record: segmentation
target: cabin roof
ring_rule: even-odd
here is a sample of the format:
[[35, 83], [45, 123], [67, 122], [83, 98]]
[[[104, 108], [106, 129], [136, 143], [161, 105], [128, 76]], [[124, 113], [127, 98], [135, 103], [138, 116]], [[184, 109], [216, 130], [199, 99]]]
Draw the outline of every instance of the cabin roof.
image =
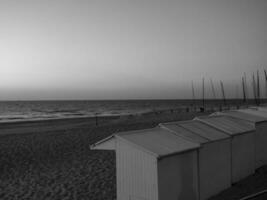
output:
[[92, 145], [91, 144], [92, 147], [95, 146], [99, 145], [108, 141], [114, 138], [114, 135], [111, 135], [98, 141]]
[[261, 106], [263, 105], [259, 106], [255, 106], [249, 107], [250, 109], [259, 110], [257, 111], [267, 112], [267, 107], [265, 106]]
[[257, 109], [259, 108], [256, 109], [251, 108], [247, 109], [243, 109], [239, 110], [241, 112], [254, 115], [259, 116], [265, 118], [265, 121], [267, 121], [267, 112], [262, 110]]
[[196, 120], [198, 120], [208, 124], [225, 132], [231, 135], [235, 135], [249, 132], [254, 131], [256, 131], [255, 130], [254, 126], [250, 123], [243, 120], [238, 119], [230, 116], [226, 116], [222, 115], [223, 116], [205, 116], [197, 117]]
[[[257, 115], [250, 113], [241, 112], [236, 110], [237, 111], [227, 111], [215, 113], [215, 115], [227, 115], [237, 118], [251, 122], [255, 123], [267, 121], [267, 118]], [[213, 113], [212, 115], [214, 115]]]
[[179, 125], [180, 124], [174, 123], [163, 123], [159, 125], [161, 126], [160, 127], [164, 128], [170, 131], [173, 131], [173, 133], [188, 140], [198, 143], [205, 143], [209, 141], [208, 139], [203, 137], [188, 130]]
[[229, 138], [229, 136], [222, 131], [215, 128], [202, 122], [194, 120], [190, 120], [192, 121], [183, 121], [168, 123], [161, 124], [161, 126], [173, 131], [178, 135], [182, 136], [191, 140], [192, 141], [199, 143], [205, 143], [218, 140]]
[[117, 137], [127, 141], [135, 145], [136, 147], [149, 152], [151, 153], [158, 158], [163, 157], [174, 154], [176, 154], [191, 150], [198, 148], [199, 148], [199, 144], [190, 141], [177, 136], [171, 132], [159, 127], [154, 128], [142, 130], [125, 132], [115, 134], [116, 136]]

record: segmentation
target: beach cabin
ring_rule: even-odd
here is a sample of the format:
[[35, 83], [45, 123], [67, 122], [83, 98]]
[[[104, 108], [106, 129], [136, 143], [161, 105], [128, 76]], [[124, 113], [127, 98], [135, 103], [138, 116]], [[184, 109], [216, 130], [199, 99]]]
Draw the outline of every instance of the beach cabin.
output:
[[199, 186], [200, 200], [206, 199], [214, 195], [231, 186], [231, 141], [229, 136], [223, 132], [208, 125], [202, 122], [193, 120], [189, 121], [177, 122], [159, 124], [159, 126], [166, 129], [183, 138], [198, 144], [201, 146], [198, 150], [198, 166]]
[[[267, 164], [267, 117], [265, 117], [261, 115], [256, 115], [256, 113], [251, 111], [247, 111], [245, 112], [241, 110], [237, 110], [239, 111], [229, 111], [213, 113], [212, 115], [225, 115], [244, 120], [252, 124], [253, 124], [256, 129], [255, 134], [255, 167], [258, 168], [262, 166]], [[247, 109], [242, 109], [245, 110]]]
[[263, 106], [253, 106], [248, 108], [260, 111], [267, 112], [267, 107]]
[[203, 117], [198, 117], [193, 120], [201, 121], [206, 124], [218, 129], [231, 136], [231, 160], [232, 172], [231, 170], [232, 183], [235, 183], [248, 176], [255, 172], [255, 127], [251, 123], [235, 118], [228, 116], [201, 116]]
[[241, 109], [238, 111], [245, 113], [254, 115], [259, 116], [266, 118], [267, 118], [267, 108], [261, 107], [252, 107], [250, 108], [245, 109]]
[[197, 149], [199, 148], [199, 144], [186, 140], [167, 130], [157, 127], [157, 128], [119, 133], [113, 135], [91, 146], [91, 149], [98, 150], [96, 149], [116, 150], [117, 200], [195, 200], [199, 199], [198, 178], [198, 164]]

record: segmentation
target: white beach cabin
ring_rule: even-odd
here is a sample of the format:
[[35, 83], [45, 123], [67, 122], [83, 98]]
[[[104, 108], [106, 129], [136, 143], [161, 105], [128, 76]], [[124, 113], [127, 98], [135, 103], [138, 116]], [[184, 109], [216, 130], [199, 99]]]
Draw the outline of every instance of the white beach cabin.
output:
[[197, 143], [202, 146], [198, 150], [198, 162], [199, 184], [200, 200], [206, 199], [214, 195], [231, 186], [231, 143], [230, 136], [221, 131], [203, 123], [198, 121], [185, 121], [181, 122], [177, 122], [167, 123], [160, 124], [160, 127], [167, 129], [165, 130], [173, 131], [175, 134], [193, 142]]
[[253, 107], [245, 109], [241, 109], [238, 111], [245, 113], [254, 115], [262, 117], [267, 119], [267, 108], [261, 107]]
[[232, 170], [231, 174], [232, 178], [232, 183], [235, 183], [248, 176], [255, 172], [255, 127], [251, 123], [229, 116], [207, 116], [203, 117], [198, 117], [194, 119], [212, 126], [222, 131], [231, 136], [231, 162]]
[[247, 112], [245, 112], [241, 110], [235, 110], [237, 111], [232, 111], [218, 112], [211, 115], [227, 115], [235, 118], [244, 120], [252, 124], [253, 124], [256, 129], [255, 134], [255, 168], [258, 168], [262, 166], [267, 164], [267, 117], [262, 116], [258, 115], [251, 111]]
[[199, 148], [199, 144], [189, 141], [178, 136], [167, 130], [158, 127], [156, 128], [115, 134], [91, 146], [91, 149], [97, 149], [116, 150], [117, 200], [199, 200], [198, 178], [197, 149]]
[[248, 108], [254, 109], [260, 111], [267, 112], [267, 107], [265, 106], [253, 106]]

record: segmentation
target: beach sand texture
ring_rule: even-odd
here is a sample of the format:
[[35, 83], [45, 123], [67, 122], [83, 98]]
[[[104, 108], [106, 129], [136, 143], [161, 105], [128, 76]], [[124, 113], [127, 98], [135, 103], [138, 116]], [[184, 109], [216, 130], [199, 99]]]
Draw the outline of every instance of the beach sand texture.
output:
[[73, 200], [77, 199], [82, 200], [116, 200], [115, 167], [115, 153], [110, 151], [90, 151], [89, 145], [115, 132], [129, 130], [148, 128], [153, 127], [162, 122], [191, 119], [196, 115], [193, 113], [149, 113], [142, 115], [119, 118], [109, 118], [99, 119], [99, 126], [95, 127], [95, 118], [80, 119], [54, 120], [41, 122], [2, 124], [0, 130], [1, 135], [0, 146], [0, 199], [11, 200], [17, 199], [21, 200], [25, 199]]
[[[24, 123], [1, 124], [0, 129], [1, 136], [0, 145], [0, 199], [3, 200], [94, 200], [116, 200], [116, 192], [115, 153], [111, 151], [90, 151], [89, 145], [115, 132], [122, 131], [149, 128], [153, 127], [162, 122], [166, 122], [191, 119], [198, 115], [209, 114], [207, 113], [177, 113], [164, 112], [160, 113], [150, 113], [141, 115], [118, 118], [99, 118], [99, 126], [95, 127], [95, 118], [72, 119], [56, 120]], [[251, 176], [215, 197], [211, 198], [213, 200], [228, 199], [238, 199], [247, 194], [267, 188], [267, 171], [266, 167], [257, 171], [257, 173]]]

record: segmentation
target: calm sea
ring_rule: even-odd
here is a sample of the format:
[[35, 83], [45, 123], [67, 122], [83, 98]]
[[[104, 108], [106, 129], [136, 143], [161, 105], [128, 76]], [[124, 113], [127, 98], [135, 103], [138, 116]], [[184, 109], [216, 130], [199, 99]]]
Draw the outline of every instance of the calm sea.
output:
[[[62, 118], [85, 117], [89, 117], [97, 115], [100, 116], [125, 115], [130, 114], [135, 114], [148, 112], [161, 110], [176, 109], [181, 109], [192, 106], [192, 100], [102, 100], [100, 101], [4, 101], [0, 102], [0, 122], [15, 121], [35, 120], [52, 119]], [[205, 103], [210, 104], [219, 103], [219, 101], [210, 100]], [[201, 104], [201, 100], [197, 100], [196, 104]]]

